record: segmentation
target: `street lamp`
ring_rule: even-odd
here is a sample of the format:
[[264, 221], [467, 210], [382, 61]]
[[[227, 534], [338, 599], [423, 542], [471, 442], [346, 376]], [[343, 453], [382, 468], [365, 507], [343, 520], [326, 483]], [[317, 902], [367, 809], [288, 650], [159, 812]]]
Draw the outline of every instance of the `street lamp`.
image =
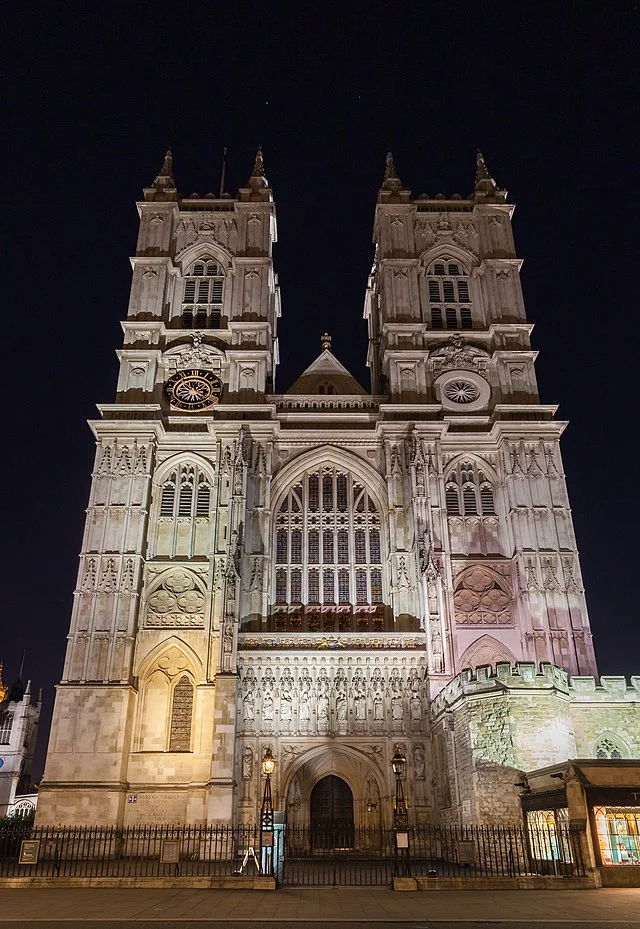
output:
[[274, 820], [271, 787], [271, 779], [275, 766], [275, 760], [270, 746], [266, 748], [261, 762], [262, 772], [265, 782], [261, 810], [260, 822], [261, 830], [261, 861], [263, 874], [272, 874], [273, 866], [273, 854]]
[[400, 745], [395, 745], [394, 754], [391, 760], [391, 764], [395, 779], [395, 799], [393, 809], [393, 827], [395, 834], [396, 868], [399, 875], [407, 876], [409, 872], [408, 814], [403, 785], [403, 778], [406, 772], [407, 759]]

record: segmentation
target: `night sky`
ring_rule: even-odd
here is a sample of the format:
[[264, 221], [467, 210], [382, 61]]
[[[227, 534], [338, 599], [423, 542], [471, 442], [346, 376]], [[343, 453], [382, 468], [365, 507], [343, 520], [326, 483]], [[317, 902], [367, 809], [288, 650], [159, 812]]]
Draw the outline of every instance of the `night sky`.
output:
[[400, 178], [415, 193], [468, 194], [473, 187], [476, 148], [483, 149], [490, 172], [517, 205], [514, 227], [534, 345], [542, 402], [559, 404], [559, 418], [571, 421], [562, 446], [601, 674], [640, 674], [636, 540], [639, 529], [637, 419], [639, 389], [637, 250], [640, 132], [638, 63], [640, 8], [633, 2], [552, 3], [356, 2], [340, 4], [105, 3], [32, 3], [9, 14], [3, 76], [8, 98], [2, 179], [5, 183], [4, 420], [6, 429], [3, 600], [0, 652], [6, 682], [15, 678], [22, 649], [26, 648], [25, 676], [44, 689], [47, 732], [55, 684], [61, 673], [94, 451], [86, 419], [97, 418], [94, 404], [114, 400], [121, 319], [125, 318], [137, 229], [135, 202], [158, 172], [166, 146], [173, 145], [175, 178], [182, 196], [218, 190], [222, 148], [229, 148], [226, 189], [233, 195], [247, 180], [258, 144], [263, 146], [267, 174], [276, 200], [280, 239], [273, 256], [282, 291], [281, 360], [276, 389], [283, 392], [320, 351], [320, 332], [330, 330], [335, 353], [368, 388], [363, 294], [373, 255], [370, 230], [386, 152], [392, 149]]

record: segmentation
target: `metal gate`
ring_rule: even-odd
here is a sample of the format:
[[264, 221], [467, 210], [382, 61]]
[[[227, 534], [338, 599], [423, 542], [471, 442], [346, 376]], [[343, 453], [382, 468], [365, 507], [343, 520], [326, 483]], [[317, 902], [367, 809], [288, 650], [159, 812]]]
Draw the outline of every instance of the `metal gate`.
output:
[[285, 832], [281, 878], [283, 884], [302, 886], [387, 886], [391, 884], [394, 868], [394, 855], [393, 834], [389, 830], [344, 828], [338, 825], [327, 828], [287, 828]]

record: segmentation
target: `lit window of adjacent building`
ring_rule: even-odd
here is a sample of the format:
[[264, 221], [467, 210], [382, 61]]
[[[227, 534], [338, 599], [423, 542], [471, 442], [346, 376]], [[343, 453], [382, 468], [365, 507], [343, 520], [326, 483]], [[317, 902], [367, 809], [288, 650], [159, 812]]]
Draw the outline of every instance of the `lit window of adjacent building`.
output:
[[603, 865], [608, 866], [618, 865], [636, 866], [640, 865], [640, 806], [625, 807], [621, 806], [598, 806], [593, 809], [596, 826], [600, 855]]
[[469, 281], [466, 271], [458, 261], [447, 259], [440, 259], [432, 263], [427, 272], [427, 282], [430, 310], [430, 321], [432, 329], [473, 329]]
[[191, 265], [184, 278], [184, 287], [182, 303], [182, 322], [184, 328], [211, 329], [220, 329], [225, 279], [223, 270], [215, 260], [209, 259], [200, 259]]
[[373, 500], [366, 489], [351, 474], [332, 467], [324, 467], [307, 474], [289, 490], [277, 513], [275, 534], [276, 562], [274, 592], [276, 605], [345, 606], [374, 606], [383, 602], [380, 516]]

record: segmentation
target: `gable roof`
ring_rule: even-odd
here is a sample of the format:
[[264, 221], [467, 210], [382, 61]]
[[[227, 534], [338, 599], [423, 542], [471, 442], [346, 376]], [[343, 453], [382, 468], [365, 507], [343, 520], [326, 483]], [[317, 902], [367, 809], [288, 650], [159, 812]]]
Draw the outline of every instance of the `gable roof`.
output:
[[335, 388], [334, 395], [366, 395], [367, 391], [362, 387], [340, 361], [333, 354], [329, 349], [325, 349], [320, 354], [307, 368], [287, 391], [286, 394], [317, 394], [321, 386], [330, 385]]

